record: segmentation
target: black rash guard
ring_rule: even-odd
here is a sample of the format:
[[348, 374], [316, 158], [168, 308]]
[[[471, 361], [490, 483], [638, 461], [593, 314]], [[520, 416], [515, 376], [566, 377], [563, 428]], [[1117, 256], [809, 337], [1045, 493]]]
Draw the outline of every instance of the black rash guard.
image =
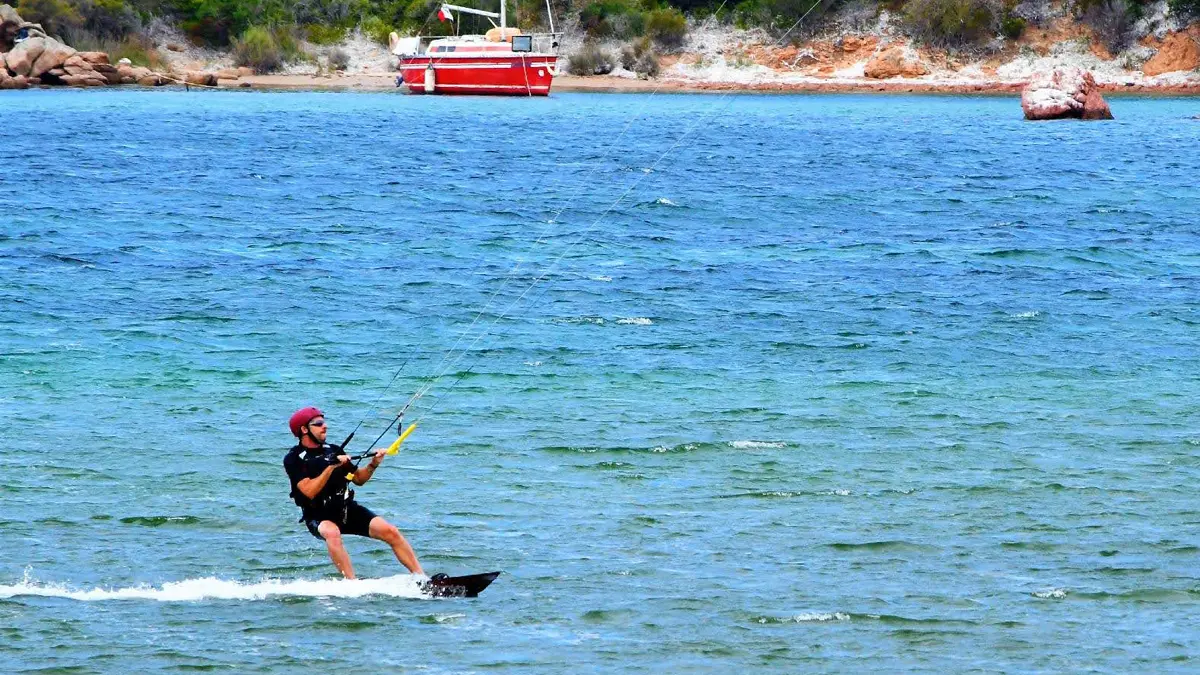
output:
[[316, 478], [329, 466], [337, 464], [336, 457], [342, 453], [341, 448], [335, 445], [325, 444], [320, 448], [307, 448], [298, 444], [290, 450], [284, 458], [283, 463], [291, 484], [291, 496], [297, 505], [301, 507], [304, 520], [327, 520], [342, 521], [345, 508], [345, 491], [348, 483], [347, 474], [351, 474], [354, 468], [335, 469], [322, 490], [314, 499], [309, 499], [298, 489], [298, 483], [307, 478]]

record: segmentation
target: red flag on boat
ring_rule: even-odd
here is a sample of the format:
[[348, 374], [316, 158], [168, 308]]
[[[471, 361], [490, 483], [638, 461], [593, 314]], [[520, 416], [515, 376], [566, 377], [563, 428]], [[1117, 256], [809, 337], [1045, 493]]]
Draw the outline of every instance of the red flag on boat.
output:
[[443, 22], [448, 21], [453, 21], [454, 19], [453, 15], [447, 5], [443, 4], [440, 8], [437, 14], [438, 19]]

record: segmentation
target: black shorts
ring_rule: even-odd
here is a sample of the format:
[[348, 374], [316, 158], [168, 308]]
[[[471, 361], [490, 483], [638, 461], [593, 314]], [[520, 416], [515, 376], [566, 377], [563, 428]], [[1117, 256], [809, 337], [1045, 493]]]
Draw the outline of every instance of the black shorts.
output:
[[347, 507], [345, 521], [341, 519], [342, 514], [337, 512], [336, 517], [316, 517], [304, 520], [305, 525], [313, 536], [323, 541], [325, 540], [320, 534], [318, 528], [321, 522], [328, 519], [337, 525], [343, 535], [369, 536], [369, 524], [376, 515], [369, 509], [355, 502], [351, 502]]

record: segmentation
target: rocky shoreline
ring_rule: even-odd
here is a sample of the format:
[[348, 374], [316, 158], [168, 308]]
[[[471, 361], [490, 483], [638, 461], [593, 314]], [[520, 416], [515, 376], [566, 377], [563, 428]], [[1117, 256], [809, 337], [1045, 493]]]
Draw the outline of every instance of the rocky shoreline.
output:
[[[998, 52], [974, 61], [948, 51], [915, 47], [906, 40], [885, 34], [850, 34], [810, 40], [801, 45], [773, 46], [766, 35], [696, 30], [682, 52], [661, 58], [661, 75], [647, 80], [618, 68], [612, 75], [579, 76], [562, 73], [554, 81], [553, 92], [798, 93], [902, 93], [1016, 96], [1039, 78], [1067, 68], [1088, 72], [1087, 92], [1110, 95], [1200, 96], [1200, 24], [1147, 36], [1139, 48], [1146, 58], [1133, 69], [1114, 65], [1116, 58], [1104, 52], [1086, 30], [1062, 18], [1040, 30], [1033, 30]], [[161, 50], [166, 66], [159, 72], [124, 61], [113, 64], [104, 52], [79, 52], [47, 35], [40, 25], [23, 21], [12, 7], [0, 4], [0, 89], [19, 89], [38, 86], [183, 85], [219, 88], [356, 91], [395, 91], [395, 73], [388, 54], [379, 46], [348, 70], [261, 75], [248, 68], [234, 68], [229, 54], [215, 52], [186, 54], [180, 46], [168, 43]]]

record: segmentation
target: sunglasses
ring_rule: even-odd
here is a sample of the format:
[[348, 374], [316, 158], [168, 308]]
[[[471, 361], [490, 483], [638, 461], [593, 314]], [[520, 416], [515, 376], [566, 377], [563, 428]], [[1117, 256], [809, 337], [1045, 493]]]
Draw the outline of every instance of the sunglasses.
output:
[[326, 423], [324, 420], [316, 420], [308, 422], [308, 426], [313, 427], [325, 427]]

